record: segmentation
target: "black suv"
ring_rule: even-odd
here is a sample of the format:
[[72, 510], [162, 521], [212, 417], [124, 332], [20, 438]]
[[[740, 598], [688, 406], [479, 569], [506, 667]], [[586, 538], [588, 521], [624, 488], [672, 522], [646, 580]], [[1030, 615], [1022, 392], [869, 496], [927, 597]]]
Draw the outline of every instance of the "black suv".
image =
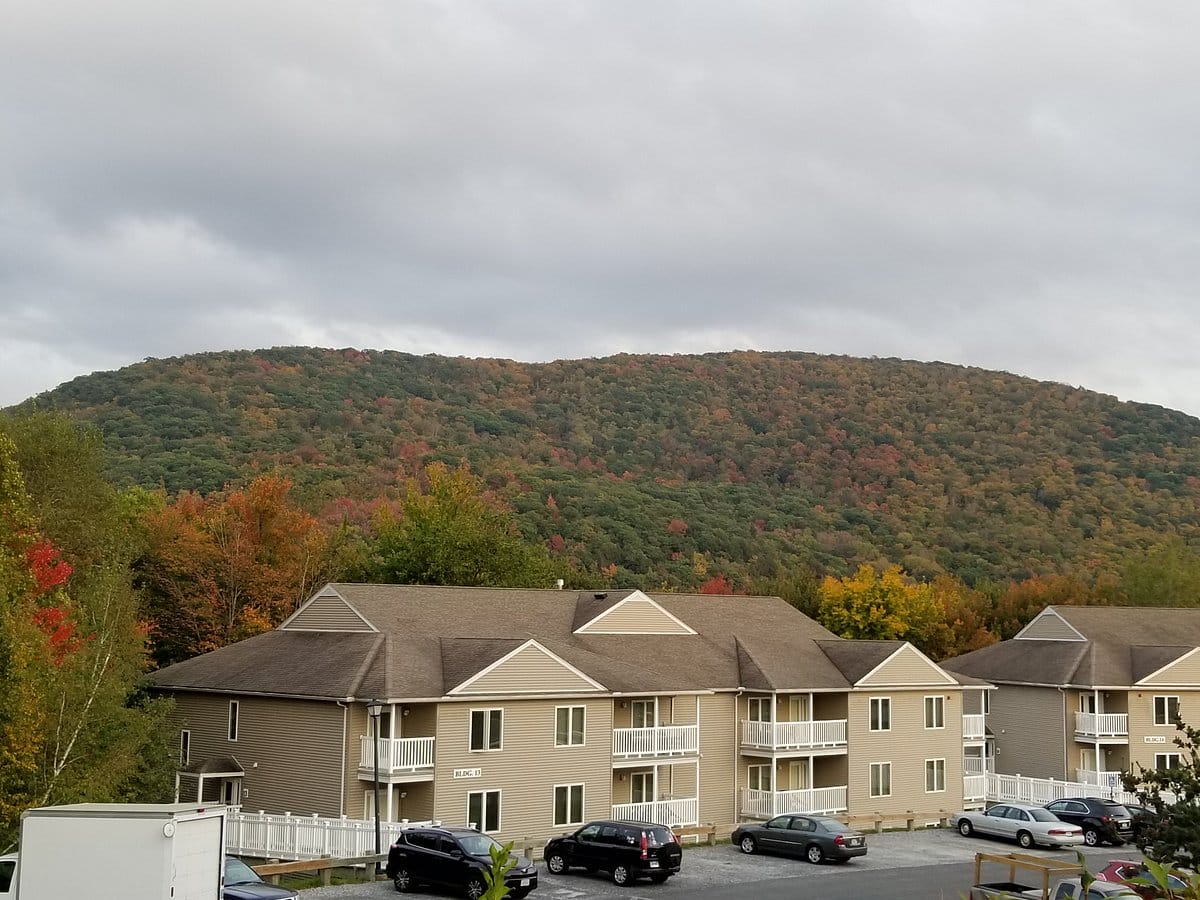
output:
[[616, 885], [625, 885], [638, 878], [647, 877], [655, 883], [662, 883], [680, 870], [682, 850], [670, 827], [653, 823], [622, 821], [598, 821], [589, 823], [570, 835], [551, 839], [545, 847], [544, 857], [549, 873], [564, 874], [572, 867], [581, 867], [590, 873], [600, 870], [608, 872]]
[[1105, 841], [1119, 847], [1133, 838], [1133, 826], [1132, 817], [1126, 807], [1114, 801], [1101, 798], [1065, 798], [1047, 803], [1044, 807], [1062, 820], [1077, 825], [1083, 829], [1085, 843], [1089, 846], [1097, 846]]
[[[413, 891], [419, 883], [461, 890], [472, 900], [481, 897], [488, 887], [483, 872], [491, 867], [490, 849], [498, 845], [493, 838], [474, 829], [463, 827], [415, 827], [405, 829], [389, 849], [386, 875], [393, 880], [397, 892]], [[517, 857], [516, 864], [504, 879], [511, 897], [519, 900], [537, 887], [537, 869], [531, 861]]]

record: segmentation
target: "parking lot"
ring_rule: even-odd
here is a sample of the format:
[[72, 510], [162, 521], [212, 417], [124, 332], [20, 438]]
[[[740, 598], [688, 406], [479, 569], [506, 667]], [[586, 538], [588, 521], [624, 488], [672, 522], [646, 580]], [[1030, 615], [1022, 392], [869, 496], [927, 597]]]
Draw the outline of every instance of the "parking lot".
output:
[[[588, 875], [578, 871], [562, 876], [552, 876], [539, 864], [539, 889], [531, 896], [543, 900], [607, 900], [616, 896], [629, 900], [682, 897], [707, 888], [781, 879], [833, 879], [846, 872], [877, 872], [882, 880], [894, 869], [972, 863], [977, 851], [1000, 853], [1020, 850], [1015, 844], [981, 838], [964, 838], [946, 828], [923, 831], [870, 834], [868, 855], [844, 865], [812, 865], [802, 860], [757, 854], [748, 857], [730, 844], [686, 847], [681, 873], [662, 886], [643, 882], [624, 888], [615, 886], [602, 874]], [[378, 883], [314, 889], [303, 893], [304, 900], [364, 900], [396, 895], [390, 881]], [[1129, 850], [1106, 848], [1087, 852], [1089, 859], [1104, 860], [1120, 857]], [[1034, 855], [1072, 860], [1075, 854], [1035, 850]], [[444, 897], [452, 895], [420, 892], [409, 895], [415, 897]], [[951, 885], [953, 889], [965, 891], [968, 885]]]

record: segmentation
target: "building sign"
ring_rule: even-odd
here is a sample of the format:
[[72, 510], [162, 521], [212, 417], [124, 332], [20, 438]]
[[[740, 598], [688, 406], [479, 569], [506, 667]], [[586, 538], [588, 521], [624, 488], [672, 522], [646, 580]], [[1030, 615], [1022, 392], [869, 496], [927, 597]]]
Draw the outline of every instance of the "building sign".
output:
[[1160, 735], [1148, 735], [1144, 737], [1144, 743], [1149, 744], [1165, 744], [1167, 740], [1166, 736]]
[[472, 778], [477, 778], [482, 776], [482, 768], [464, 768], [462, 769], [453, 769], [453, 779]]

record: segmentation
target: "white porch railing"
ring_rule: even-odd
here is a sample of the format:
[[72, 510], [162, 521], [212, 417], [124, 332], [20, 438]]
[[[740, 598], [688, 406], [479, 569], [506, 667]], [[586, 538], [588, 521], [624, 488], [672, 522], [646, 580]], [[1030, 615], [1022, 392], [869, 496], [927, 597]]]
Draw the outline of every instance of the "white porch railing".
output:
[[842, 747], [847, 746], [846, 719], [782, 722], [742, 721], [742, 746], [775, 750]]
[[1075, 733], [1095, 737], [1127, 737], [1129, 732], [1128, 727], [1128, 715], [1124, 713], [1092, 713], [1076, 712], [1075, 717]]
[[1121, 789], [1123, 772], [1117, 771], [1098, 771], [1083, 769], [1076, 769], [1076, 775], [1079, 782], [1100, 787]]
[[847, 786], [828, 787], [783, 791], [771, 791], [744, 789], [742, 797], [742, 815], [755, 818], [768, 818], [788, 812], [800, 812], [820, 814], [835, 814], [847, 811]]
[[985, 724], [985, 716], [982, 714], [963, 714], [963, 736], [964, 740], [980, 740], [984, 739], [986, 735]]
[[698, 825], [699, 798], [678, 799], [664, 800], [612, 805], [612, 815], [614, 819], [659, 823], [671, 826]]
[[986, 800], [988, 779], [986, 774], [969, 774], [964, 776], [963, 783], [963, 796], [964, 802], [976, 802]]
[[[307, 859], [328, 856], [341, 858], [373, 855], [375, 846], [374, 821], [312, 816], [276, 815], [260, 813], [247, 813], [232, 807], [226, 817], [226, 852], [233, 855], [290, 860]], [[406, 825], [427, 823], [386, 822], [380, 822], [381, 839], [384, 851]]]
[[994, 758], [988, 757], [966, 756], [963, 761], [964, 773], [970, 775], [986, 775], [994, 770]]
[[1098, 789], [1098, 785], [1079, 782], [1032, 778], [1019, 775], [1009, 775], [992, 773], [988, 775], [987, 799], [995, 802], [1008, 801], [1029, 803], [1040, 805], [1065, 797], [1092, 796], [1099, 794], [1120, 802], [1136, 802], [1135, 795], [1118, 787]]
[[670, 725], [653, 727], [613, 729], [613, 756], [624, 757], [678, 756], [698, 753], [699, 728], [695, 725]]
[[[419, 737], [415, 738], [379, 738], [379, 767], [381, 772], [390, 773], [430, 768], [434, 767], [434, 737]], [[374, 739], [370, 736], [361, 736], [361, 745], [360, 768], [371, 770], [374, 766]]]

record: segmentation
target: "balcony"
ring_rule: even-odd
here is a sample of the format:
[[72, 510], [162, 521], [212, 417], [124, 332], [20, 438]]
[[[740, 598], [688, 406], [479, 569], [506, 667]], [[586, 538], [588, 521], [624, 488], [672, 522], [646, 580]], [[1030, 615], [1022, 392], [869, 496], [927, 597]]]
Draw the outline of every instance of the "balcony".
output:
[[1119, 738], [1128, 740], [1128, 715], [1124, 713], [1092, 713], [1076, 712], [1075, 717], [1075, 735], [1093, 738]]
[[775, 751], [843, 748], [847, 746], [847, 723], [845, 719], [783, 722], [742, 721], [742, 747]]
[[[419, 737], [415, 738], [380, 738], [378, 742], [379, 748], [379, 776], [390, 779], [399, 775], [417, 775], [432, 779], [434, 763], [434, 737]], [[374, 740], [369, 736], [361, 736], [360, 778], [373, 779], [374, 769]]]
[[1123, 790], [1122, 771], [1101, 771], [1089, 770], [1080, 768], [1076, 770], [1076, 781], [1109, 789]]
[[963, 783], [963, 803], [983, 803], [987, 797], [987, 786], [988, 776], [984, 774], [969, 774], [964, 776]]
[[846, 784], [835, 787], [807, 788], [796, 791], [758, 791], [748, 787], [742, 791], [742, 815], [754, 819], [765, 819], [791, 812], [813, 813], [823, 815], [832, 815], [846, 812]]
[[964, 773], [970, 775], [986, 775], [994, 772], [994, 757], [965, 756], [963, 761]]
[[699, 798], [675, 799], [612, 805], [612, 819], [658, 823], [672, 826], [698, 825]]
[[986, 727], [985, 716], [981, 714], [965, 714], [963, 717], [963, 739], [975, 741], [983, 740], [986, 735]]
[[649, 759], [669, 757], [684, 757], [698, 754], [699, 727], [695, 725], [669, 725], [664, 726], [637, 728], [622, 728], [613, 730], [613, 757], [623, 759]]

